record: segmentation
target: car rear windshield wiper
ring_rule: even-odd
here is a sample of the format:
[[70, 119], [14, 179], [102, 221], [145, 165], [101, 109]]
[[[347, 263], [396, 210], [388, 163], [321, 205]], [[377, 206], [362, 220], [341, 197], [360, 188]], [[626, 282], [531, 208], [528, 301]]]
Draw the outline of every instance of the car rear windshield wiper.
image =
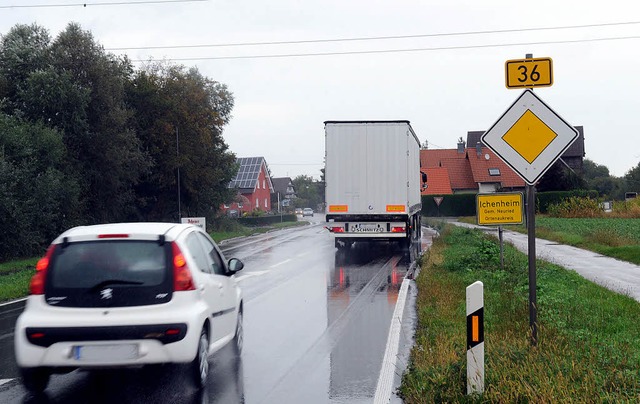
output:
[[141, 285], [145, 282], [137, 281], [133, 281], [114, 279], [109, 279], [100, 282], [89, 289], [88, 292], [92, 293], [97, 291], [107, 286], [116, 285]]

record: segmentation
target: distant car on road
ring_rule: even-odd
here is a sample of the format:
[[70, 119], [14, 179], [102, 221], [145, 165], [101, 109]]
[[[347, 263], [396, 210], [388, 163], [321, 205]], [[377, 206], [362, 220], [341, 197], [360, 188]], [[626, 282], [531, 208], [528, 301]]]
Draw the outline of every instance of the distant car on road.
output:
[[301, 208], [296, 208], [295, 210], [295, 214], [298, 215], [302, 215], [303, 213], [303, 209]]
[[242, 294], [233, 275], [244, 267], [239, 259], [226, 260], [213, 240], [199, 226], [170, 223], [120, 223], [114, 224], [77, 227], [64, 232], [52, 242], [45, 256], [37, 264], [25, 310], [16, 321], [14, 340], [16, 359], [25, 387], [34, 393], [46, 389], [51, 373], [68, 371], [78, 368], [90, 369], [128, 367], [164, 363], [184, 364], [191, 380], [198, 389], [206, 384], [209, 368], [209, 356], [230, 342], [239, 355], [243, 342], [243, 311]]
[[303, 211], [303, 217], [306, 216], [313, 216], [314, 213], [312, 209], [310, 208], [304, 208]]

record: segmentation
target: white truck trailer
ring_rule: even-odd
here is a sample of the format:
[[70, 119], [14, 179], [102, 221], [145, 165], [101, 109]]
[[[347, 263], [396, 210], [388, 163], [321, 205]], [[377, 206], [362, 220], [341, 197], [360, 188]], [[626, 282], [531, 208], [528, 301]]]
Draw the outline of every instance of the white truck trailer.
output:
[[334, 236], [336, 249], [349, 248], [355, 242], [396, 241], [406, 250], [412, 243], [420, 239], [421, 185], [420, 160], [419, 155], [420, 143], [408, 121], [325, 121], [326, 158], [325, 177], [326, 216], [327, 228]]

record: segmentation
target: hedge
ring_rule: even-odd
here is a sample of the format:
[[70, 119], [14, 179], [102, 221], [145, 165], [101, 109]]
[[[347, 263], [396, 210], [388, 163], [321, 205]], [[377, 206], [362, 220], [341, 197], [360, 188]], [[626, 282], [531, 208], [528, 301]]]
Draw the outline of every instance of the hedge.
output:
[[[452, 195], [434, 195], [422, 196], [422, 215], [427, 216], [436, 217], [441, 216], [445, 217], [449, 216], [453, 217], [464, 216], [476, 216], [476, 194], [454, 194]], [[436, 198], [441, 196], [442, 200], [439, 206], [436, 203], [434, 198]]]
[[[472, 216], [476, 215], [476, 193], [469, 193], [470, 194], [434, 195], [422, 196], [422, 215], [430, 217], [449, 217]], [[588, 197], [594, 199], [598, 199], [598, 192], [594, 190], [575, 190], [571, 191], [553, 191], [536, 193], [536, 209], [538, 213], [547, 213], [549, 206], [560, 202], [571, 197]], [[442, 200], [439, 206], [436, 203], [434, 198], [440, 198], [441, 196]]]
[[245, 226], [253, 227], [262, 226], [283, 222], [293, 222], [297, 221], [297, 216], [294, 214], [287, 214], [282, 216], [278, 215], [271, 215], [255, 217], [243, 217], [237, 219], [239, 223]]

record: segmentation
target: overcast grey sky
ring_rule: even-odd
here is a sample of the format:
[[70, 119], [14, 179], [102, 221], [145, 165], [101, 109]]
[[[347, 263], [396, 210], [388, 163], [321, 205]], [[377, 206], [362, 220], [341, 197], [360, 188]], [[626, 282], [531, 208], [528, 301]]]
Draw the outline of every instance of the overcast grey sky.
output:
[[[621, 176], [640, 162], [638, 130], [640, 75], [640, 2], [636, 0], [615, 1], [571, 0], [554, 1], [450, 0], [347, 0], [288, 0], [254, 1], [225, 0], [154, 2], [147, 0], [113, 0], [85, 1], [86, 7], [76, 5], [82, 0], [1, 0], [0, 5], [0, 34], [4, 34], [17, 23], [36, 23], [48, 29], [54, 37], [72, 21], [91, 31], [98, 42], [115, 54], [128, 54], [132, 60], [168, 59], [187, 66], [196, 66], [205, 76], [226, 84], [236, 99], [232, 119], [223, 136], [237, 157], [265, 156], [274, 177], [307, 174], [319, 179], [324, 157], [324, 120], [409, 120], [421, 142], [428, 141], [430, 148], [455, 148], [458, 137], [466, 137], [467, 131], [488, 129], [522, 92], [504, 87], [504, 62], [530, 54], [554, 59], [554, 86], [537, 89], [535, 93], [570, 124], [584, 126], [586, 157], [609, 168], [612, 175]], [[159, 48], [155, 47], [409, 36], [470, 33], [466, 35], [444, 35], [358, 41], [316, 42], [244, 46]], [[332, 55], [274, 57], [250, 56], [320, 54]], [[539, 30], [533, 28], [587, 27]]]

